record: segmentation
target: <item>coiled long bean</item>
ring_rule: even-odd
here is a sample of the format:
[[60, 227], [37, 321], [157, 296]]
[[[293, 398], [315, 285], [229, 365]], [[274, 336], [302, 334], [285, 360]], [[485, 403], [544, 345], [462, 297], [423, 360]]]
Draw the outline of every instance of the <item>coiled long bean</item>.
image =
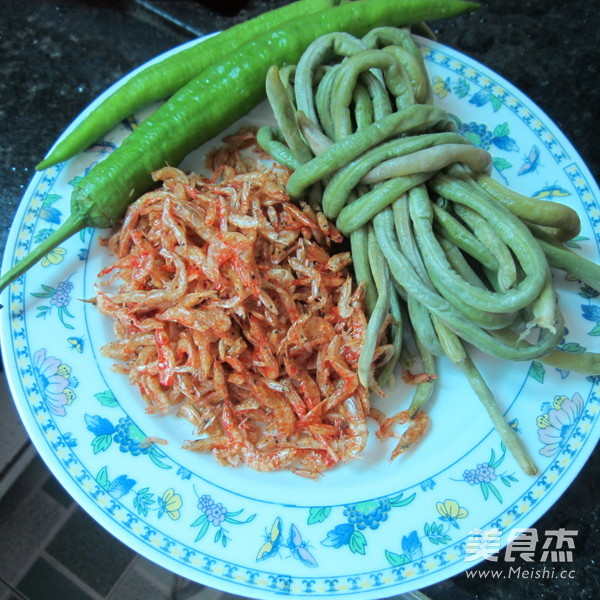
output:
[[[537, 470], [515, 431], [509, 425], [468, 352], [468, 344], [501, 359], [523, 361], [538, 359], [551, 364], [592, 374], [600, 374], [600, 354], [589, 353], [571, 355], [556, 348], [564, 333], [564, 320], [556, 300], [550, 266], [570, 271], [600, 292], [600, 268], [563, 247], [562, 242], [578, 234], [580, 225], [577, 214], [570, 208], [521, 197], [490, 178], [491, 156], [456, 133], [449, 115], [431, 105], [431, 89], [420, 51], [407, 30], [380, 26], [360, 39], [344, 34], [329, 34], [315, 41], [300, 59], [294, 77], [272, 83], [271, 90], [278, 90], [272, 104], [282, 135], [267, 130], [265, 149], [294, 167], [286, 189], [296, 199], [317, 183], [323, 185], [322, 209], [342, 233], [349, 235], [357, 279], [365, 286], [366, 307], [370, 315], [365, 349], [359, 360], [360, 380], [364, 383], [388, 380], [397, 360], [407, 352], [406, 340], [413, 339], [426, 375], [435, 373], [434, 357], [446, 355], [462, 372], [489, 415], [491, 422], [526, 474]], [[393, 349], [377, 380], [374, 359], [382, 328], [387, 321]], [[408, 412], [413, 419], [432, 395], [434, 382], [425, 375], [420, 380]], [[281, 147], [283, 137], [291, 146], [300, 146], [295, 162], [288, 159]]]

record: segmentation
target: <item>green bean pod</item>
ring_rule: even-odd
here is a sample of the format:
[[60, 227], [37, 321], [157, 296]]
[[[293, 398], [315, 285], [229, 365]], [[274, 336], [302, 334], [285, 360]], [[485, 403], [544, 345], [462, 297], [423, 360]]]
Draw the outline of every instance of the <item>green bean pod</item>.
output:
[[543, 240], [537, 240], [540, 246], [544, 252], [550, 266], [557, 269], [560, 269], [575, 277], [595, 290], [600, 291], [600, 266], [597, 264], [581, 256], [576, 254], [571, 250], [567, 248], [553, 245]]
[[493, 198], [507, 208], [514, 214], [525, 221], [540, 225], [554, 227], [559, 241], [566, 241], [576, 236], [580, 233], [581, 224], [578, 214], [568, 206], [558, 203], [553, 203], [524, 196], [503, 186], [485, 174], [479, 174], [475, 178], [479, 186], [483, 189]]
[[494, 270], [498, 269], [498, 261], [485, 245], [469, 230], [442, 206], [434, 203], [433, 208], [435, 222], [434, 227], [441, 240], [446, 239], [467, 254], [473, 258], [487, 269]]
[[500, 290], [505, 291], [512, 287], [515, 283], [517, 279], [517, 266], [509, 248], [503, 240], [498, 235], [494, 228], [483, 218], [476, 212], [469, 208], [459, 204], [455, 204], [455, 213], [466, 222], [476, 236], [492, 254], [495, 258], [498, 264], [497, 269], [494, 269], [497, 275], [498, 286]]
[[280, 129], [275, 127], [265, 126], [260, 128], [257, 134], [257, 143], [267, 152], [271, 155], [276, 162], [293, 170], [299, 168], [301, 164], [296, 155], [292, 152], [287, 144], [286, 144]]
[[421, 343], [419, 339], [416, 340], [417, 349], [423, 365], [423, 372], [433, 376], [428, 380], [418, 384], [408, 409], [408, 413], [411, 419], [415, 417], [417, 413], [423, 409], [432, 396], [435, 389], [436, 365], [435, 358]]
[[431, 207], [424, 203], [420, 203], [420, 209], [428, 212], [415, 222], [422, 232], [429, 245], [429, 251], [423, 254], [429, 259], [431, 268], [435, 268], [440, 274], [445, 273], [447, 285], [463, 291], [473, 306], [482, 310], [492, 306], [499, 312], [508, 312], [520, 309], [532, 302], [541, 292], [547, 277], [548, 267], [544, 254], [526, 226], [504, 207], [488, 200], [484, 196], [485, 192], [477, 190], [464, 181], [450, 178], [439, 174], [431, 183], [432, 189], [443, 196], [468, 207], [483, 216], [496, 231], [498, 235], [511, 249], [517, 257], [526, 276], [519, 284], [503, 293], [499, 293], [480, 289], [471, 285], [455, 275], [448, 265], [437, 242], [429, 232], [430, 215]]
[[367, 243], [369, 263], [377, 289], [377, 299], [367, 325], [364, 346], [359, 357], [357, 370], [360, 383], [367, 388], [371, 387], [372, 369], [373, 358], [378, 345], [382, 330], [390, 309], [390, 277], [387, 264], [379, 246], [371, 225], [367, 232]]
[[441, 345], [434, 327], [430, 313], [424, 305], [413, 295], [408, 295], [407, 300], [407, 305], [411, 323], [416, 337], [427, 352], [433, 356], [440, 357], [444, 355], [444, 350]]
[[408, 132], [419, 133], [434, 129], [442, 131], [452, 129], [454, 124], [445, 111], [438, 108], [425, 105], [414, 105], [385, 117], [341, 140], [337, 141], [328, 149], [292, 174], [287, 185], [287, 191], [294, 198], [300, 198], [305, 189], [314, 183], [330, 176], [367, 150], [383, 142], [389, 138]]
[[384, 387], [392, 377], [402, 352], [403, 347], [404, 327], [401, 302], [399, 295], [393, 285], [390, 285], [390, 314], [392, 318], [392, 322], [390, 325], [390, 334], [393, 350], [392, 354], [377, 377], [377, 383], [380, 388]]
[[[429, 77], [424, 64], [419, 48], [406, 28], [379, 27], [373, 29], [361, 39], [366, 46], [374, 48], [397, 47], [401, 49], [410, 56], [410, 64], [406, 64], [407, 71], [411, 74], [411, 86], [414, 90], [416, 103], [432, 104], [433, 100], [431, 87], [429, 81]], [[430, 37], [429, 32], [426, 32], [426, 37]]]
[[398, 138], [378, 145], [366, 151], [355, 159], [351, 161], [332, 176], [324, 191], [322, 202], [324, 213], [330, 218], [335, 219], [346, 204], [351, 193], [360, 182], [366, 183], [379, 182], [389, 178], [387, 170], [381, 175], [382, 168], [394, 158], [405, 156], [436, 145], [449, 143], [462, 137], [454, 133], [438, 133], [436, 134], [425, 134]]
[[562, 334], [563, 319], [558, 311], [555, 331], [542, 330], [538, 339], [534, 344], [524, 340], [509, 339], [503, 335], [503, 330], [488, 332], [469, 320], [438, 293], [422, 282], [407, 259], [400, 250], [394, 230], [393, 215], [390, 208], [386, 208], [374, 217], [373, 222], [378, 241], [389, 265], [392, 275], [401, 285], [430, 311], [440, 316], [452, 330], [464, 339], [490, 355], [511, 360], [531, 360], [546, 355], [555, 348]]
[[300, 164], [307, 162], [313, 157], [313, 154], [308, 146], [302, 138], [295, 116], [295, 109], [280, 77], [280, 70], [278, 66], [274, 65], [267, 71], [266, 82], [265, 86], [267, 97], [272, 108], [282, 136], [285, 142]]
[[368, 229], [366, 226], [358, 229], [353, 232], [350, 237], [351, 251], [356, 282], [364, 287], [364, 292], [365, 304], [367, 315], [371, 315], [375, 307], [378, 295], [375, 282], [369, 261], [368, 252]]
[[346, 32], [333, 32], [317, 38], [314, 42], [310, 44], [300, 58], [296, 67], [295, 82], [295, 96], [297, 109], [303, 111], [313, 122], [317, 123], [318, 119], [313, 94], [315, 71], [325, 60], [334, 55], [348, 57], [363, 51], [366, 47], [359, 39]]

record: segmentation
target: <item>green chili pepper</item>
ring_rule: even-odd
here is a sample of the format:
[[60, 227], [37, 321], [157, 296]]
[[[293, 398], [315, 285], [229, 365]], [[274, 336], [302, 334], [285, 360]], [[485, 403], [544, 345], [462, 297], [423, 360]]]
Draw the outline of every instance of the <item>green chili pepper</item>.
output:
[[478, 5], [460, 0], [371, 0], [348, 3], [299, 18], [258, 36], [246, 43], [226, 58], [211, 65], [138, 126], [122, 145], [97, 164], [76, 184], [71, 197], [71, 213], [62, 226], [0, 278], [0, 291], [52, 249], [79, 230], [89, 226], [103, 228], [112, 226], [123, 216], [129, 204], [153, 184], [151, 173], [166, 164], [179, 164], [186, 155], [202, 143], [212, 138], [256, 106], [265, 96], [264, 83], [268, 69], [274, 64], [282, 65], [296, 62], [306, 47], [317, 37], [326, 33], [343, 30], [356, 35], [364, 34], [374, 27], [386, 24], [403, 25], [416, 21], [453, 16], [474, 10]]
[[42, 170], [70, 158], [86, 148], [117, 124], [143, 106], [170, 96], [176, 92], [212, 64], [224, 58], [233, 51], [262, 32], [267, 31], [284, 23], [310, 13], [320, 11], [338, 4], [340, 0], [301, 0], [262, 14], [253, 19], [236, 25], [218, 34], [202, 40], [193, 46], [150, 65], [134, 73], [122, 86], [109, 96], [91, 112], [51, 150], [47, 157], [38, 164], [36, 169]]

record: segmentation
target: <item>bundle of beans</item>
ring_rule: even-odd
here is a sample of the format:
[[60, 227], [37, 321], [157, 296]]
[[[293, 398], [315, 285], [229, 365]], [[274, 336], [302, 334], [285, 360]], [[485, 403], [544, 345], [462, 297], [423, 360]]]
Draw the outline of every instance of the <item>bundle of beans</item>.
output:
[[[600, 355], [590, 353], [573, 355], [556, 349], [564, 333], [564, 319], [558, 306], [550, 267], [565, 269], [596, 289], [600, 289], [600, 268], [561, 245], [579, 233], [579, 215], [567, 206], [529, 199], [500, 185], [490, 177], [491, 157], [456, 132], [454, 121], [444, 110], [433, 106], [428, 75], [419, 48], [408, 30], [388, 27], [376, 28], [360, 39], [345, 33], [324, 34], [309, 46], [296, 65], [270, 69], [267, 78], [267, 95], [279, 126], [261, 128], [257, 141], [277, 161], [294, 170], [286, 189], [294, 199], [302, 197], [321, 204], [323, 211], [350, 240], [356, 278], [364, 285], [369, 319], [366, 344], [358, 367], [363, 384], [376, 388], [386, 384], [399, 359], [407, 355], [407, 339], [413, 339], [425, 373], [435, 375], [435, 356], [447, 356], [464, 374], [486, 409], [497, 430], [526, 473], [537, 471], [515, 431], [509, 426], [468, 351], [469, 344], [496, 358], [524, 361], [538, 359], [559, 367], [593, 373], [600, 372]], [[371, 363], [380, 328], [388, 326], [395, 353], [383, 369], [375, 373]], [[433, 393], [434, 377], [421, 378], [408, 411], [414, 419]]]

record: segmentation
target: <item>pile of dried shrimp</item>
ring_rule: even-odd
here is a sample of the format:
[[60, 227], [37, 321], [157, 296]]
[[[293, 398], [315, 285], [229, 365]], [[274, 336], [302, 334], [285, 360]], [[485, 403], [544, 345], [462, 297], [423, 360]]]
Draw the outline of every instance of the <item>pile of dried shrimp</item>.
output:
[[[364, 341], [366, 322], [361, 287], [355, 287], [349, 268], [350, 252], [329, 253], [331, 246], [342, 238], [335, 228], [322, 214], [305, 205], [292, 204], [284, 189], [290, 172], [242, 150], [248, 147], [256, 151], [254, 132], [237, 133], [209, 157], [210, 179], [169, 167], [152, 174], [161, 186], [132, 203], [121, 227], [107, 242], [117, 261], [102, 271], [96, 299], [98, 310], [114, 319], [116, 340], [103, 347], [102, 353], [121, 362], [114, 367], [128, 374], [130, 381], [138, 386], [150, 412], [167, 412], [174, 408], [194, 425], [197, 439], [184, 443], [187, 449], [211, 453], [219, 463], [235, 466], [242, 464], [261, 471], [286, 469], [313, 478], [334, 465], [358, 457], [368, 438], [369, 392], [358, 380], [357, 363]], [[381, 343], [375, 360], [384, 361], [389, 348]], [[111, 282], [119, 288], [109, 291]]]

